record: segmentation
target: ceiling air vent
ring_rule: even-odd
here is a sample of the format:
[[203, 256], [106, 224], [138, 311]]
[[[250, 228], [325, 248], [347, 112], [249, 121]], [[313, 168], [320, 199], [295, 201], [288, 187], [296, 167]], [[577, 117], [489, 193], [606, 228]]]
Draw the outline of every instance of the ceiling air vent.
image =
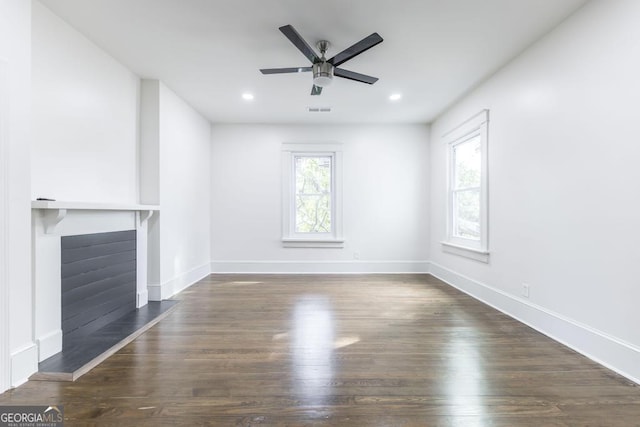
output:
[[308, 107], [308, 111], [312, 113], [326, 113], [331, 112], [331, 108], [329, 107]]

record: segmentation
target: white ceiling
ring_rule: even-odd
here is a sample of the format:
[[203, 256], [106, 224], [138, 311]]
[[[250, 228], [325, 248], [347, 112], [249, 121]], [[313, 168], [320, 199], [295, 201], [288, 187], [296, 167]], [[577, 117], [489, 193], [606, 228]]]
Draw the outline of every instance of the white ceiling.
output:
[[[225, 122], [284, 123], [429, 123], [449, 105], [567, 17], [587, 0], [234, 0], [40, 0], [48, 7], [141, 77], [159, 79], [214, 123]], [[371, 85], [338, 78], [318, 96], [309, 96], [312, 83], [312, 73], [261, 75], [260, 68], [309, 66], [309, 62], [277, 28], [290, 23], [312, 47], [320, 39], [328, 39], [333, 47], [326, 55], [330, 57], [370, 34], [377, 31], [385, 41], [340, 67], [377, 77], [380, 81]], [[332, 107], [331, 113], [308, 113], [310, 107]], [[401, 101], [392, 102], [387, 98], [395, 91], [403, 94]], [[256, 98], [249, 103], [240, 97], [243, 92], [252, 92]]]

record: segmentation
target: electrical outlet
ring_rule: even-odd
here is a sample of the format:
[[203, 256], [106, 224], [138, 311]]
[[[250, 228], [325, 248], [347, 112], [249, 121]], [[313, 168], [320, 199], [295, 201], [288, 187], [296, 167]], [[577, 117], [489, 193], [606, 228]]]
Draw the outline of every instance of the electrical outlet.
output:
[[357, 260], [360, 259], [360, 255], [359, 251], [354, 251], [353, 256], [353, 258]]
[[524, 297], [529, 298], [530, 294], [530, 285], [526, 283], [523, 283], [522, 294]]

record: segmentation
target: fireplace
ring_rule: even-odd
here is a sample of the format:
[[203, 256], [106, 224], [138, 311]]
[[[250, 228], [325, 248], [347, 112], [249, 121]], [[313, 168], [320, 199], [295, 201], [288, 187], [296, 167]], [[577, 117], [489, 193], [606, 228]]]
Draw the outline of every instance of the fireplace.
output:
[[42, 361], [63, 350], [63, 339], [85, 336], [123, 315], [147, 304], [147, 236], [148, 218], [158, 210], [158, 206], [45, 201], [33, 201], [32, 206], [32, 243], [35, 316], [34, 323], [34, 335], [38, 349], [38, 362]]
[[136, 230], [87, 234], [61, 237], [61, 304], [63, 344], [63, 351], [69, 343], [85, 337], [136, 309]]

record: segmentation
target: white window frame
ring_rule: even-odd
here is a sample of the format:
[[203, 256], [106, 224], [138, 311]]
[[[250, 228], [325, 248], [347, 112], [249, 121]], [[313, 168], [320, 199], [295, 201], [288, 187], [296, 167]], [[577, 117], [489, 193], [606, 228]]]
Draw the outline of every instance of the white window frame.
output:
[[[443, 251], [449, 253], [488, 263], [489, 259], [489, 245], [488, 166], [488, 134], [489, 110], [484, 110], [470, 118], [455, 128], [443, 135], [443, 141], [448, 144], [447, 193], [447, 226], [446, 239], [442, 243]], [[454, 231], [454, 193], [455, 165], [454, 150], [456, 146], [479, 136], [480, 137], [481, 155], [480, 206], [480, 239], [476, 240], [455, 236]]]
[[[342, 212], [342, 148], [340, 143], [283, 143], [282, 152], [282, 241], [283, 247], [292, 248], [344, 248]], [[331, 175], [332, 180], [331, 197], [332, 216], [331, 221], [332, 229], [330, 233], [295, 233], [295, 159], [300, 156], [307, 157], [331, 157], [332, 168]]]

